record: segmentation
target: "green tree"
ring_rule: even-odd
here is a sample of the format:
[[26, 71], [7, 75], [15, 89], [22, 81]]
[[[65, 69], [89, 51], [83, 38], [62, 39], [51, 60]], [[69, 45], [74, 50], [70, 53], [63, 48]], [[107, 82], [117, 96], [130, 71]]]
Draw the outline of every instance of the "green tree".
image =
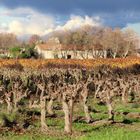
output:
[[10, 57], [15, 58], [19, 58], [20, 52], [21, 52], [21, 48], [17, 46], [15, 47], [13, 47], [9, 49], [10, 55]]

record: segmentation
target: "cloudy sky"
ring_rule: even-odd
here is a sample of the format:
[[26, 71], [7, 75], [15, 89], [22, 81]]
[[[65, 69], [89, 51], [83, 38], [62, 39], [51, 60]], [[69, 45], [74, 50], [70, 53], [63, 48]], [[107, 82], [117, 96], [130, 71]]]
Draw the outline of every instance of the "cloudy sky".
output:
[[133, 29], [140, 34], [140, 0], [0, 0], [0, 32], [12, 32], [18, 35], [31, 34], [35, 34], [44, 35], [49, 33], [55, 30], [65, 30], [78, 27], [84, 25], [88, 24], [94, 26], [106, 26], [126, 28], [127, 27]]

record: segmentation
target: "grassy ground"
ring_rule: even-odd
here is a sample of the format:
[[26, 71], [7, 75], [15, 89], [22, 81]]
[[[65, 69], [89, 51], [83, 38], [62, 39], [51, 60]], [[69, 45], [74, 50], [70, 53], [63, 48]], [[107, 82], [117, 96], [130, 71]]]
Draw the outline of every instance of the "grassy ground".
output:
[[[106, 107], [103, 105], [92, 104], [91, 107], [91, 114], [95, 122], [94, 122], [90, 124], [84, 123], [86, 122], [82, 119], [84, 118], [84, 114], [80, 105], [76, 103], [75, 107], [74, 116], [73, 130], [73, 134], [71, 135], [67, 135], [63, 132], [64, 124], [63, 113], [60, 109], [56, 111], [57, 117], [53, 118], [51, 117], [46, 119], [47, 123], [50, 127], [50, 131], [45, 133], [42, 133], [39, 128], [40, 126], [39, 120], [39, 116], [35, 116], [33, 122], [33, 124], [29, 126], [26, 130], [20, 132], [11, 130], [7, 128], [0, 128], [0, 140], [71, 140], [69, 139], [76, 140], [140, 140], [140, 117], [138, 118], [135, 114], [136, 113], [140, 112], [140, 105], [138, 104], [128, 104], [125, 106], [121, 104], [117, 105], [115, 108], [116, 112], [115, 119], [116, 123], [111, 124], [106, 121], [100, 121], [102, 120], [106, 120], [108, 116]], [[22, 122], [24, 118], [25, 120], [25, 115], [20, 113], [17, 115], [9, 115], [10, 119], [16, 118], [19, 122], [21, 121]], [[122, 114], [126, 114], [123, 112], [128, 112], [126, 113], [133, 112], [134, 114], [135, 115], [131, 116], [125, 115]], [[2, 113], [0, 113], [0, 119], [0, 123], [2, 123]], [[1, 108], [0, 112], [4, 109]], [[100, 122], [98, 123], [94, 123], [96, 122]], [[79, 119], [76, 118], [78, 117]]]

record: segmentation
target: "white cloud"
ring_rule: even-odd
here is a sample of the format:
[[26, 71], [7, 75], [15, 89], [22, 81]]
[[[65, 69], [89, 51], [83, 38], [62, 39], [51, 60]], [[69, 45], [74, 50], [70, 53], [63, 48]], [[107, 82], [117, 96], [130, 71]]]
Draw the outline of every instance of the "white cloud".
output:
[[14, 20], [16, 21], [12, 21], [9, 25], [8, 32], [12, 32], [19, 35], [20, 34], [22, 34], [24, 32], [23, 25], [21, 22]]
[[43, 35], [48, 34], [54, 31], [63, 30], [69, 30], [78, 28], [85, 25], [98, 26], [102, 25], [101, 24], [101, 22], [100, 17], [94, 17], [84, 16], [86, 17], [71, 15], [69, 20], [61, 26], [59, 25], [57, 25], [55, 24], [59, 22], [55, 20], [54, 16], [41, 13], [30, 8], [26, 7], [27, 8], [23, 8], [9, 9], [4, 9], [0, 10], [0, 20], [3, 22], [0, 22], [0, 32], [10, 32], [14, 33], [19, 36], [25, 35], [28, 34], [34, 34]]
[[78, 28], [85, 25], [96, 26], [100, 26], [101, 25], [100, 20], [100, 18], [98, 17], [93, 18], [88, 16], [83, 17], [79, 16], [71, 16], [69, 20], [62, 26], [58, 26], [57, 25], [56, 30], [69, 30]]
[[[45, 31], [46, 30], [54, 27], [55, 23], [54, 18], [52, 16], [43, 14], [29, 8], [18, 8], [13, 10], [7, 9], [4, 11], [0, 13], [1, 17], [2, 15], [4, 16], [6, 15], [10, 20], [8, 24], [8, 27], [7, 32], [12, 32], [18, 35], [29, 34], [33, 34], [44, 35]], [[1, 27], [2, 29], [2, 26]]]
[[101, 26], [102, 24], [101, 25], [101, 21], [100, 17], [92, 17], [86, 16], [84, 17], [80, 16], [72, 15], [69, 20], [65, 21], [67, 22], [65, 23], [64, 24], [60, 26], [61, 25], [58, 25], [53, 28], [47, 29], [45, 32], [45, 34], [52, 33], [50, 32], [57, 31], [62, 31], [73, 30], [86, 25], [95, 26]]
[[5, 32], [8, 28], [7, 24], [2, 22], [0, 24], [0, 32]]

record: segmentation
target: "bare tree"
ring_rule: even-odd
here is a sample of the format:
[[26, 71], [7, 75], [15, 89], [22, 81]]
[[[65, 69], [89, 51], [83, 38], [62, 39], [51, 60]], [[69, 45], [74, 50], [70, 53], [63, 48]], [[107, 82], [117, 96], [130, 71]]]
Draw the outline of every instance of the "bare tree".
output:
[[16, 35], [15, 35], [11, 33], [0, 33], [0, 48], [5, 50], [9, 49], [9, 48], [14, 46], [18, 44], [18, 41]]
[[35, 34], [33, 35], [29, 38], [29, 44], [36, 44], [39, 40], [40, 42], [41, 37], [38, 35]]
[[133, 30], [129, 29], [127, 29], [123, 32], [122, 33], [123, 37], [123, 41], [122, 48], [120, 52], [120, 56], [121, 54], [123, 58], [124, 58], [129, 55], [131, 55], [135, 53], [138, 45], [137, 46], [138, 38], [136, 34]]

